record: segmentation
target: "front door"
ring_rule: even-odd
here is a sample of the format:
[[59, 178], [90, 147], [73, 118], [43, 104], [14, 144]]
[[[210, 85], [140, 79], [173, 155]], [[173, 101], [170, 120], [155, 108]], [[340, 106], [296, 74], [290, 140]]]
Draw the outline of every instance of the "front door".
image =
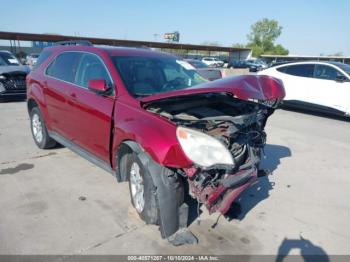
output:
[[115, 97], [114, 94], [107, 96], [98, 94], [88, 89], [88, 81], [94, 79], [104, 79], [108, 85], [112, 86], [112, 80], [106, 67], [100, 57], [91, 53], [83, 53], [78, 66], [75, 81], [75, 85], [68, 88], [67, 93], [69, 97], [68, 104], [68, 109], [70, 113], [69, 121], [73, 131], [72, 138], [73, 142], [91, 153], [100, 159], [108, 163], [109, 163], [109, 149], [112, 124], [114, 101]]
[[336, 80], [337, 77], [343, 77], [346, 79], [342, 72], [331, 66], [327, 65], [318, 64], [315, 66], [314, 77], [314, 83], [311, 88], [310, 91], [314, 100], [314, 103], [318, 104], [345, 112], [350, 110], [350, 81], [338, 82]]

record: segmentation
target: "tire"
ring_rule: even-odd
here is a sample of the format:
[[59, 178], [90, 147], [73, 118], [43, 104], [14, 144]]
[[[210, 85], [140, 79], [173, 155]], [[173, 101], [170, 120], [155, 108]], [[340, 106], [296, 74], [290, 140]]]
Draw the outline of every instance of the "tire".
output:
[[[126, 155], [126, 171], [127, 172], [126, 176], [129, 182], [129, 187], [131, 202], [134, 207], [142, 220], [147, 224], [159, 224], [159, 208], [157, 203], [156, 188], [152, 179], [151, 175], [147, 171], [140, 160], [136, 153]], [[137, 189], [134, 183], [136, 178], [136, 180], [141, 178], [140, 185], [142, 192], [139, 192], [140, 196], [136, 197], [135, 194]], [[141, 199], [137, 201], [138, 197]]]
[[47, 149], [52, 148], [56, 146], [56, 141], [54, 140], [50, 137], [46, 128], [44, 120], [40, 111], [38, 107], [34, 107], [30, 112], [30, 116], [31, 130], [34, 141], [39, 148], [42, 149]]
[[[160, 225], [162, 236], [167, 236], [165, 232], [164, 226], [169, 226], [169, 223], [178, 223], [178, 219], [172, 220], [164, 220], [164, 212], [168, 214], [171, 217], [179, 217], [179, 208], [184, 201], [184, 188], [181, 179], [171, 170], [165, 167], [157, 165], [156, 169], [152, 169], [152, 175], [148, 167], [145, 167], [138, 154], [133, 152], [128, 154], [127, 154], [121, 158], [121, 162], [124, 162], [124, 172], [127, 172], [126, 176], [129, 181], [129, 187], [131, 202], [142, 220], [144, 220], [146, 224], [151, 224]], [[135, 183], [135, 175], [141, 177], [143, 189], [143, 200], [138, 201], [135, 197], [136, 188]], [[171, 202], [167, 203], [165, 199], [169, 199]], [[168, 207], [173, 206], [172, 209]]]

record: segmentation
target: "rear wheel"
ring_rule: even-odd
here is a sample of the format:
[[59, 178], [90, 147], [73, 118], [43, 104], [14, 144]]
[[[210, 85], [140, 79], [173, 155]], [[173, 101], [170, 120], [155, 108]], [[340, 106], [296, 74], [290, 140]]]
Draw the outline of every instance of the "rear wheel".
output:
[[56, 143], [48, 134], [45, 124], [40, 111], [38, 107], [34, 107], [31, 111], [30, 113], [31, 129], [33, 138], [37, 146], [42, 149], [46, 149], [54, 147]]

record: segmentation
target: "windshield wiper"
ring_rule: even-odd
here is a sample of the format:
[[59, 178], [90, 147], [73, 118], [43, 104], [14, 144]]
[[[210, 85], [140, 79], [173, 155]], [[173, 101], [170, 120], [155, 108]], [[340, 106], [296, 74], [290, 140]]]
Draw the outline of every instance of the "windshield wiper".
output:
[[134, 93], [132, 94], [138, 98], [141, 98], [146, 97], [152, 95], [152, 94], [138, 93]]

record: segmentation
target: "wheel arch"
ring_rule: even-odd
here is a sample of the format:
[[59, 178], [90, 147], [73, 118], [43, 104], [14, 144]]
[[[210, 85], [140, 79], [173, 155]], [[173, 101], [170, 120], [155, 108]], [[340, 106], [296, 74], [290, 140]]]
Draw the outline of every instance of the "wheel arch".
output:
[[29, 115], [31, 111], [35, 105], [38, 107], [44, 119], [47, 129], [51, 130], [51, 119], [47, 111], [47, 107], [46, 98], [44, 92], [44, 86], [39, 83], [38, 81], [30, 80], [28, 84], [27, 99], [27, 107]]
[[40, 109], [39, 105], [34, 98], [32, 98], [32, 97], [28, 99], [27, 102], [27, 108], [29, 115], [30, 113], [34, 107], [38, 107]]

